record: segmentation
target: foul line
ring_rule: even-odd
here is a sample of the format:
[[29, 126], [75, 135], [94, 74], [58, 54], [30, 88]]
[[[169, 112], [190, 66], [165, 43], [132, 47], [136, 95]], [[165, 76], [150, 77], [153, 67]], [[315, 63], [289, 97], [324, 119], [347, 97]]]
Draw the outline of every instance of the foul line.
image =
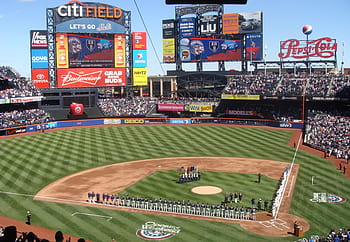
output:
[[74, 212], [76, 213], [72, 213], [71, 216], [80, 215], [92, 216], [97, 217], [107, 218], [107, 221], [109, 221], [113, 218], [110, 216], [106, 216], [94, 214], [90, 214], [86, 213]]

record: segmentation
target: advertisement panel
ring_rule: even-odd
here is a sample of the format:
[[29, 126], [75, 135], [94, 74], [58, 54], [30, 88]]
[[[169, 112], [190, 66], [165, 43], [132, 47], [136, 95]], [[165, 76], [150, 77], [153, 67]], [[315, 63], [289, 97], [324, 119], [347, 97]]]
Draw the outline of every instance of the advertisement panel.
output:
[[147, 72], [147, 68], [133, 68], [133, 85], [136, 86], [144, 86], [148, 85], [148, 79]]
[[68, 34], [68, 45], [69, 67], [72, 68], [97, 68], [95, 67], [104, 68], [109, 68], [115, 66], [114, 61], [114, 35], [104, 34], [103, 36], [90, 34], [88, 35], [82, 35]]
[[132, 44], [133, 50], [138, 49], [143, 49], [143, 50], [147, 49], [147, 37], [146, 32], [133, 32], [132, 35]]
[[225, 99], [226, 100], [230, 99], [235, 100], [260, 100], [260, 95], [242, 95], [236, 94], [238, 95], [226, 94], [222, 94], [221, 97], [221, 99]]
[[145, 124], [146, 122], [146, 120], [142, 119], [124, 119], [120, 120], [123, 121], [120, 123], [125, 124]]
[[35, 102], [41, 101], [43, 97], [41, 96], [35, 96], [31, 97], [23, 97], [15, 98], [11, 98], [11, 103], [20, 103]]
[[199, 28], [201, 36], [202, 35], [209, 35], [216, 34], [219, 32], [219, 28], [218, 24], [219, 24], [217, 15], [208, 15], [204, 16], [201, 16], [200, 19], [200, 28]]
[[305, 40], [290, 39], [285, 41], [281, 41], [280, 48], [280, 53], [278, 54], [279, 58], [284, 59], [290, 58], [297, 59], [311, 58], [316, 59], [321, 59], [325, 58], [327, 59], [331, 58], [335, 59], [337, 50], [337, 45], [336, 40], [328, 37], [325, 37], [314, 40], [307, 41]]
[[30, 33], [30, 38], [31, 42], [30, 45], [32, 49], [38, 48], [43, 49], [44, 49], [48, 47], [47, 36], [47, 31], [45, 30], [32, 30]]
[[182, 104], [158, 104], [158, 111], [184, 111], [184, 105]]
[[110, 86], [126, 86], [126, 68], [106, 68], [102, 69], [98, 68], [74, 68], [72, 69], [57, 69], [57, 80], [59, 88], [76, 87], [89, 87]]
[[123, 26], [125, 25], [125, 15], [129, 12], [117, 7], [112, 6], [104, 3], [84, 2], [76, 1], [69, 1], [67, 4], [61, 5], [53, 9], [54, 11], [54, 18], [56, 24], [60, 24], [66, 22], [70, 23], [70, 21], [77, 19], [94, 19], [107, 20], [111, 22], [117, 23]]
[[32, 69], [43, 69], [48, 68], [48, 50], [46, 49], [32, 49], [31, 51]]
[[225, 34], [238, 34], [239, 32], [239, 14], [237, 13], [233, 13], [231, 14], [223, 14], [222, 17], [222, 33]]
[[56, 25], [56, 32], [59, 33], [125, 33], [125, 28], [123, 25], [106, 20], [102, 19], [101, 19], [82, 18], [84, 19], [75, 19], [65, 22]]
[[262, 33], [263, 29], [262, 20], [262, 12], [250, 12], [248, 13], [239, 13], [239, 33]]
[[215, 39], [207, 38], [185, 38], [180, 40], [180, 51], [181, 61], [185, 62], [192, 61], [220, 61], [229, 60], [233, 61], [242, 59], [242, 45], [240, 40]]
[[245, 116], [256, 116], [257, 114], [257, 112], [256, 111], [252, 111], [236, 110], [226, 110], [225, 113], [227, 115]]
[[36, 88], [49, 88], [49, 73], [48, 69], [32, 69], [31, 72], [31, 79]]
[[171, 124], [192, 124], [192, 120], [190, 119], [170, 119], [169, 122]]
[[186, 38], [196, 36], [196, 18], [192, 17], [188, 17], [190, 18], [179, 18], [178, 23], [178, 32], [179, 38]]
[[166, 63], [174, 63], [176, 59], [175, 56], [175, 39], [163, 39], [163, 62]]
[[162, 33], [163, 39], [166, 39], [175, 38], [175, 20], [173, 19], [162, 20]]
[[60, 34], [56, 34], [56, 67], [59, 68], [69, 68], [68, 55], [68, 38], [66, 33], [62, 33]]
[[213, 108], [212, 105], [199, 105], [192, 104], [188, 105], [185, 105], [185, 110], [191, 112], [202, 112], [211, 113], [213, 112]]
[[114, 52], [115, 58], [115, 67], [126, 67], [126, 42], [125, 35], [117, 34], [115, 36], [114, 34], [115, 50], [115, 54]]
[[248, 60], [262, 60], [263, 58], [263, 47], [262, 34], [258, 34], [246, 34], [246, 54], [245, 58]]
[[147, 67], [147, 50], [133, 50], [133, 67], [139, 68], [146, 67]]

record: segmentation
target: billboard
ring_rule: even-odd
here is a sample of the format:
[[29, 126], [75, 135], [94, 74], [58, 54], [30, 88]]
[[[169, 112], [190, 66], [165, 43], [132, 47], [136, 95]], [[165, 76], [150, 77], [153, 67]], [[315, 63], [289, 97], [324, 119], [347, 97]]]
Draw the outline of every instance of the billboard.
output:
[[76, 1], [71, 1], [66, 4], [61, 5], [53, 9], [56, 26], [56, 32], [81, 33], [125, 33], [125, 22], [126, 16], [128, 12], [116, 7], [103, 3], [84, 2]]
[[98, 68], [70, 68], [68, 69], [57, 69], [57, 80], [59, 88], [82, 87], [88, 87], [109, 86], [126, 86], [126, 68], [102, 68], [104, 69]]
[[32, 49], [31, 52], [32, 65], [32, 69], [43, 69], [48, 68], [48, 50], [46, 49]]
[[238, 34], [239, 32], [239, 14], [237, 13], [234, 13], [230, 14], [223, 14], [222, 17], [222, 34]]
[[163, 39], [163, 62], [166, 63], [174, 63], [176, 59], [175, 54], [176, 53], [175, 48], [175, 39], [173, 38], [171, 39]]
[[200, 35], [210, 35], [219, 33], [219, 25], [218, 16], [216, 15], [206, 15], [200, 17], [200, 21], [199, 25]]
[[239, 33], [262, 33], [263, 28], [262, 21], [262, 12], [250, 12], [248, 13], [239, 13]]
[[103, 68], [114, 67], [114, 36], [112, 35], [104, 34], [103, 36], [97, 35], [82, 35], [68, 34], [68, 50], [69, 68], [97, 68], [95, 67]]
[[115, 34], [114, 37], [115, 49], [114, 53], [115, 57], [115, 67], [126, 67], [126, 39], [124, 34]]
[[158, 111], [184, 111], [184, 105], [182, 104], [158, 104]]
[[48, 69], [32, 69], [31, 72], [31, 79], [36, 88], [49, 88], [49, 73]]
[[38, 48], [40, 49], [44, 49], [48, 47], [47, 35], [47, 31], [45, 30], [32, 30], [30, 33], [30, 38], [31, 42], [30, 45], [32, 49]]
[[309, 40], [311, 41], [304, 40], [290, 39], [285, 41], [281, 41], [280, 46], [280, 52], [278, 55], [279, 58], [284, 59], [290, 58], [297, 59], [312, 58], [317, 59], [331, 59], [329, 58], [335, 59], [337, 50], [337, 45], [336, 40], [328, 37], [324, 37], [314, 40]]
[[173, 19], [169, 19], [167, 20], [163, 20], [162, 23], [162, 33], [163, 39], [174, 38], [175, 38], [175, 20]]
[[133, 85], [136, 86], [143, 86], [148, 85], [148, 81], [147, 68], [133, 68]]
[[190, 17], [188, 18], [179, 18], [178, 21], [178, 32], [179, 38], [192, 37], [196, 36], [196, 18], [194, 17]]
[[226, 61], [241, 60], [242, 58], [242, 47], [241, 40], [216, 39], [210, 38], [184, 38], [180, 40], [180, 51], [179, 56], [181, 57], [181, 61], [185, 62], [198, 61], [221, 61], [228, 60]]
[[262, 34], [258, 33], [253, 33], [249, 34], [246, 34], [246, 42], [245, 50], [246, 48], [245, 58], [248, 60], [262, 60], [263, 58], [263, 47]]
[[132, 35], [132, 44], [133, 50], [138, 49], [147, 49], [147, 37], [146, 32], [133, 32]]
[[138, 68], [143, 67], [147, 67], [147, 50], [140, 50], [136, 49], [138, 50], [133, 50], [133, 67], [137, 67]]

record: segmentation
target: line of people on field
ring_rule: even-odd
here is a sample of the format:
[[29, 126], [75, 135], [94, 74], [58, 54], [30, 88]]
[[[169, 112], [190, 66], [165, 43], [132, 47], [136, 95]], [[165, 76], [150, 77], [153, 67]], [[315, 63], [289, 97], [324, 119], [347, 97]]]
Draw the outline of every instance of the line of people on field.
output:
[[223, 203], [219, 205], [215, 204], [192, 202], [188, 200], [187, 202], [184, 200], [180, 201], [163, 199], [155, 199], [139, 197], [126, 196], [115, 194], [111, 195], [107, 193], [99, 194], [101, 193], [88, 192], [88, 202], [94, 204], [101, 204], [111, 206], [117, 206], [138, 209], [149, 210], [161, 212], [173, 213], [202, 216], [213, 217], [217, 217], [231, 219], [252, 220], [256, 220], [256, 213], [258, 209], [254, 207], [232, 206], [234, 205]]

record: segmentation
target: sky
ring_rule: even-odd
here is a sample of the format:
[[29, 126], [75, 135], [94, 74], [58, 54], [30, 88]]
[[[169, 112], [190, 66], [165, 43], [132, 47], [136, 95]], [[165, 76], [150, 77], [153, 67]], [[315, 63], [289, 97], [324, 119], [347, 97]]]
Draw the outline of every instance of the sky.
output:
[[[295, 0], [291, 1], [277, 0], [248, 0], [247, 5], [224, 5], [224, 13], [243, 13], [261, 11], [263, 15], [263, 38], [266, 61], [279, 61], [278, 55], [280, 42], [292, 38], [304, 40], [305, 36], [302, 32], [303, 25], [311, 25], [314, 30], [308, 39], [317, 39], [323, 37], [329, 37], [336, 40], [338, 44], [337, 60], [338, 58], [338, 68], [342, 67], [340, 63], [344, 60], [344, 68], [350, 68], [350, 29], [349, 25], [350, 19], [350, 0]], [[11, 66], [24, 77], [30, 77], [30, 30], [46, 30], [46, 8], [53, 8], [68, 2], [68, 0], [2, 0], [0, 8], [0, 66]], [[175, 18], [175, 5], [166, 5], [164, 0], [89, 0], [88, 2], [95, 2], [106, 3], [127, 11], [131, 11], [132, 31], [148, 31], [148, 67], [148, 75], [166, 75], [166, 70], [175, 70], [175, 64], [165, 64], [158, 62], [162, 57], [162, 20]], [[218, 64], [206, 63], [203, 69], [208, 70], [216, 69]], [[196, 67], [192, 64], [183, 64], [185, 71], [194, 71]], [[240, 69], [240, 63], [229, 63], [227, 68]], [[137, 5], [144, 21], [142, 21], [136, 6]]]

